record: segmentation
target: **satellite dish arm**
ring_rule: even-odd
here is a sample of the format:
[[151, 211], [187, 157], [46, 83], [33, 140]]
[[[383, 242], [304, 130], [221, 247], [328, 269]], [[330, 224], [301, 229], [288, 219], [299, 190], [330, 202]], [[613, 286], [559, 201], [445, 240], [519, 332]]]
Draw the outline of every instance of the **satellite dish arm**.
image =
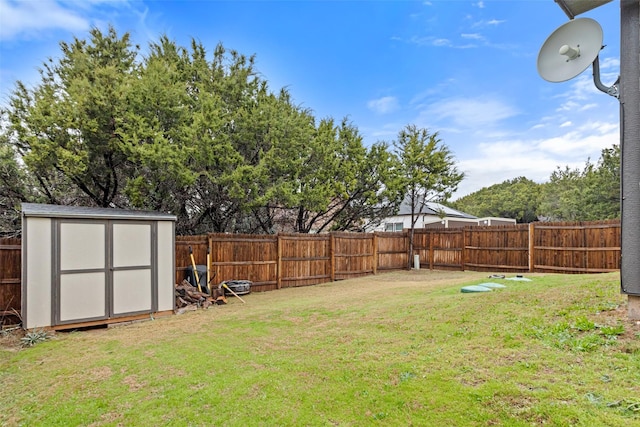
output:
[[604, 85], [601, 80], [600, 77], [599, 56], [596, 57], [592, 64], [593, 74], [593, 80], [595, 85], [597, 89], [607, 94], [619, 99], [620, 95], [618, 86], [620, 78], [619, 77], [613, 85], [609, 87]]

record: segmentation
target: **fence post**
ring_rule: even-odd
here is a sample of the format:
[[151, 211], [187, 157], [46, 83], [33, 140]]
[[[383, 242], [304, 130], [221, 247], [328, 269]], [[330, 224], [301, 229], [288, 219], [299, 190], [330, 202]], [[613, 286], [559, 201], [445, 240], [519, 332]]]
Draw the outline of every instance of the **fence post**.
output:
[[529, 272], [534, 272], [535, 267], [534, 262], [534, 253], [535, 231], [535, 226], [533, 222], [529, 223], [528, 241], [529, 253]]

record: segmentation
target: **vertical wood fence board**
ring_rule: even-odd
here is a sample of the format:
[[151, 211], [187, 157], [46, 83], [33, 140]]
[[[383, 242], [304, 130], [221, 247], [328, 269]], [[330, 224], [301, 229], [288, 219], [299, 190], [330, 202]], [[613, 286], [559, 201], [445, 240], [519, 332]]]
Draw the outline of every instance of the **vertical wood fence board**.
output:
[[0, 238], [0, 319], [4, 318], [8, 324], [14, 324], [19, 322], [19, 319], [11, 314], [14, 310], [21, 313], [21, 239], [17, 238]]
[[374, 232], [372, 235], [372, 243], [373, 255], [372, 259], [373, 273], [374, 275], [377, 274], [378, 260], [378, 247], [377, 236]]

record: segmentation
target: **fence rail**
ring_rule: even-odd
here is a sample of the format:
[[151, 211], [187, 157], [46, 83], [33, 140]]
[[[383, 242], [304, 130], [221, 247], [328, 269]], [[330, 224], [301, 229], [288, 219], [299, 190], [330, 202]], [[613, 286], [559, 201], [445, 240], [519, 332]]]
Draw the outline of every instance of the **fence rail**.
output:
[[[197, 265], [208, 265], [212, 283], [235, 279], [251, 280], [254, 284], [253, 290], [260, 291], [310, 285], [373, 274], [382, 271], [409, 268], [415, 254], [419, 256], [421, 268], [507, 272], [599, 273], [619, 270], [621, 253], [621, 226], [618, 220], [611, 221], [558, 223], [537, 223], [484, 227], [480, 226], [455, 229], [422, 229], [414, 231], [414, 252], [409, 255], [409, 232], [401, 232], [351, 233], [339, 232], [315, 235], [302, 234], [254, 235], [225, 234], [219, 233], [196, 236], [177, 236], [175, 240], [176, 283], [181, 282], [191, 264], [190, 247]], [[0, 317], [20, 311], [21, 252], [19, 239], [0, 239]]]

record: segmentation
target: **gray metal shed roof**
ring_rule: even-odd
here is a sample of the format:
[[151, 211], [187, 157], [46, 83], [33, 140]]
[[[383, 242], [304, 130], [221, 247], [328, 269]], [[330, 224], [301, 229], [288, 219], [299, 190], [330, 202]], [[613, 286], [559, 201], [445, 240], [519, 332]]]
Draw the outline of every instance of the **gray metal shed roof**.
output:
[[22, 215], [26, 217], [44, 217], [67, 218], [104, 219], [154, 220], [173, 221], [177, 219], [175, 215], [150, 211], [134, 210], [129, 210], [113, 208], [103, 208], [72, 206], [67, 206], [46, 204], [22, 203]]

